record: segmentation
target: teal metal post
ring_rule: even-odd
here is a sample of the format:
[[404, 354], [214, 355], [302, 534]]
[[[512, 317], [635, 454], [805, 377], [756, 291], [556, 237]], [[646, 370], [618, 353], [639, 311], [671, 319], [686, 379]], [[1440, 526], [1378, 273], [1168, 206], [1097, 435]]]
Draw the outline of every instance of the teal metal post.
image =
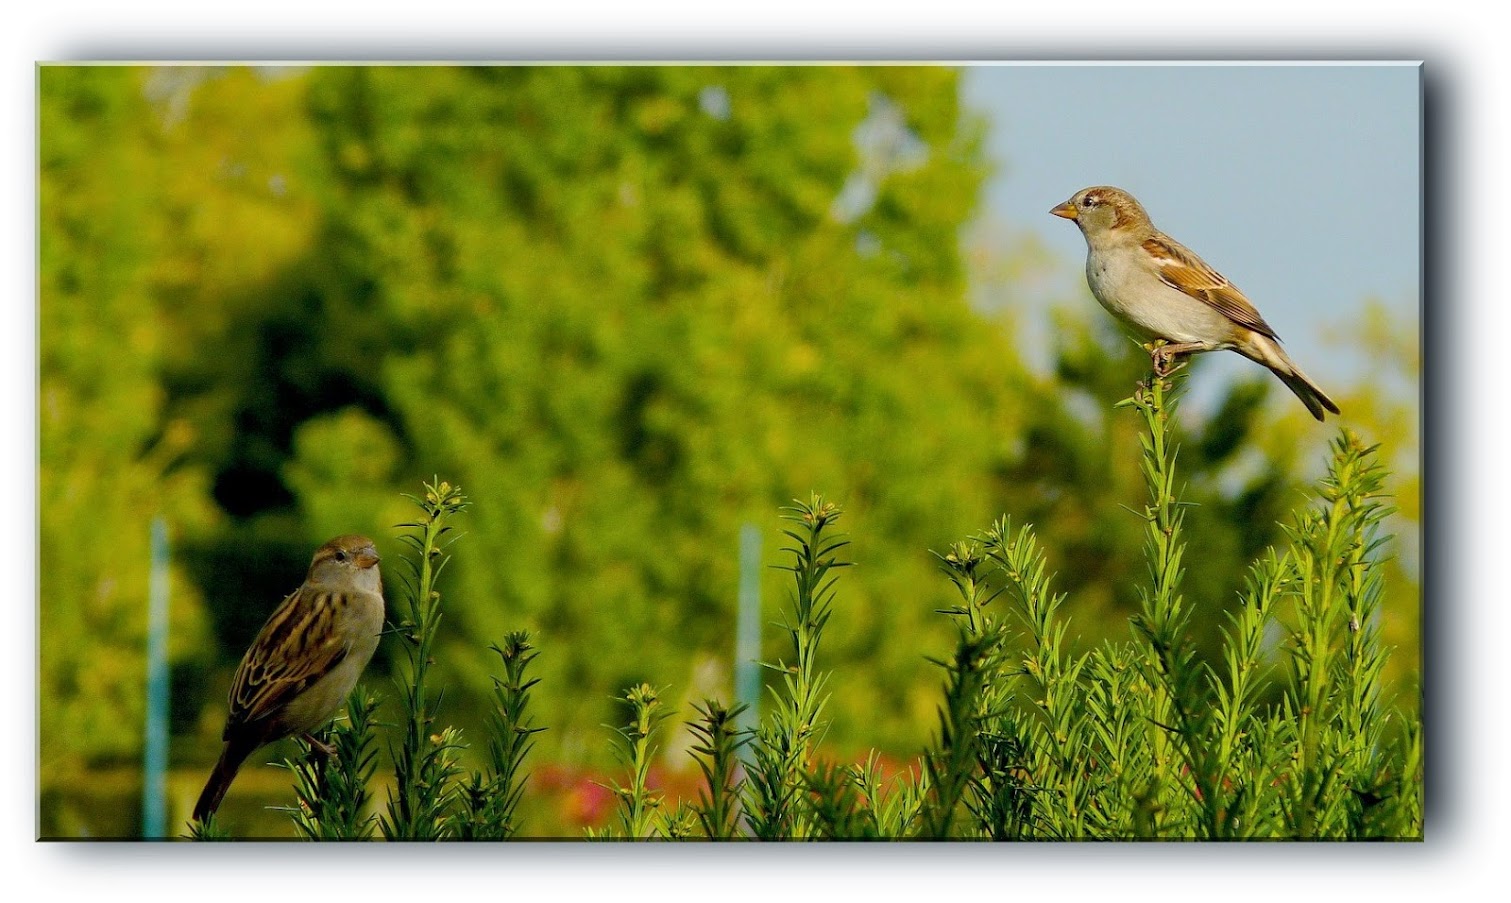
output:
[[755, 524], [747, 523], [742, 526], [740, 533], [738, 613], [735, 658], [735, 685], [737, 701], [747, 706], [737, 725], [742, 728], [754, 728], [759, 722], [759, 707], [762, 683], [759, 664], [761, 645], [761, 611], [760, 586], [761, 534]]
[[143, 782], [142, 837], [159, 838], [166, 836], [166, 778], [168, 742], [169, 677], [167, 655], [169, 592], [169, 548], [166, 524], [161, 517], [152, 520], [147, 649], [147, 682]]

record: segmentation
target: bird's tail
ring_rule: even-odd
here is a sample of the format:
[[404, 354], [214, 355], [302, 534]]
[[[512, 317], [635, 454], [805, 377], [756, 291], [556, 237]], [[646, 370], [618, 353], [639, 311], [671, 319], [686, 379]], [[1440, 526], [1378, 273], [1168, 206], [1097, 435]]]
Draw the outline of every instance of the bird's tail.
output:
[[1314, 418], [1321, 422], [1325, 420], [1325, 411], [1338, 415], [1340, 411], [1336, 403], [1295, 364], [1276, 341], [1255, 332], [1247, 345], [1239, 348], [1242, 353], [1271, 370], [1306, 406]]
[[202, 823], [216, 812], [242, 764], [256, 746], [233, 740], [226, 743], [216, 764], [193, 810], [193, 819]]

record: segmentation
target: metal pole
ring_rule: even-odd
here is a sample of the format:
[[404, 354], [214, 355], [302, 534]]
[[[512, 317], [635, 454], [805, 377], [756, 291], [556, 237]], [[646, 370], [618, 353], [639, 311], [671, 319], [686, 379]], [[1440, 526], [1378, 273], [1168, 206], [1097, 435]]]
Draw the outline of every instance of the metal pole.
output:
[[144, 745], [142, 832], [143, 838], [162, 838], [166, 832], [166, 777], [168, 742], [169, 677], [167, 655], [169, 592], [169, 549], [166, 523], [158, 516], [151, 523], [151, 560], [147, 644], [147, 682]]
[[737, 701], [748, 706], [737, 723], [740, 728], [754, 728], [759, 722], [759, 707], [762, 682], [760, 673], [761, 625], [760, 576], [761, 538], [759, 529], [752, 523], [742, 525], [740, 533], [738, 614], [735, 659], [735, 685]]

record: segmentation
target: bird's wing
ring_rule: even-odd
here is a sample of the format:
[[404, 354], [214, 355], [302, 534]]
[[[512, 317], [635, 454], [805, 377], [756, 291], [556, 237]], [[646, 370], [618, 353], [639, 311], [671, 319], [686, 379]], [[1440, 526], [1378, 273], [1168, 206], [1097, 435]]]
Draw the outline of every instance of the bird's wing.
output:
[[1209, 305], [1238, 324], [1272, 338], [1279, 338], [1246, 297], [1224, 277], [1209, 266], [1191, 251], [1164, 235], [1156, 235], [1144, 241], [1142, 246], [1156, 261], [1159, 278], [1167, 285]]
[[277, 711], [338, 665], [349, 653], [349, 644], [340, 631], [333, 629], [335, 620], [349, 601], [338, 593], [302, 586], [283, 601], [261, 630], [241, 662], [234, 677], [230, 694], [230, 712], [226, 732], [230, 734], [233, 727], [257, 721]]

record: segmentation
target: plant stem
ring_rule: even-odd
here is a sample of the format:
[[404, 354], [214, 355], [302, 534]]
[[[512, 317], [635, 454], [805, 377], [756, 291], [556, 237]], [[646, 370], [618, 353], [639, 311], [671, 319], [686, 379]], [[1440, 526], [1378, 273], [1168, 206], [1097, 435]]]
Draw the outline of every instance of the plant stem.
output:
[[761, 839], [788, 839], [808, 836], [808, 827], [798, 808], [809, 775], [811, 748], [819, 732], [820, 720], [827, 697], [824, 691], [827, 676], [817, 668], [817, 652], [824, 627], [828, 621], [837, 578], [832, 571], [849, 565], [834, 555], [849, 542], [825, 532], [842, 514], [838, 507], [814, 493], [809, 502], [786, 508], [784, 517], [798, 527], [782, 531], [794, 543], [783, 550], [793, 556], [793, 564], [774, 566], [794, 574], [793, 610], [785, 628], [793, 644], [795, 663], [766, 664], [782, 675], [782, 692], [772, 689], [776, 704], [753, 742], [747, 812], [753, 835]]
[[[1186, 629], [1190, 615], [1180, 591], [1185, 546], [1182, 531], [1185, 506], [1176, 487], [1176, 447], [1173, 441], [1173, 422], [1178, 403], [1175, 378], [1152, 375], [1122, 406], [1133, 406], [1144, 419], [1141, 466], [1150, 497], [1143, 516], [1146, 523], [1146, 553], [1151, 575], [1151, 586], [1140, 589], [1140, 610], [1133, 620], [1134, 632], [1146, 642], [1151, 686], [1156, 689], [1151, 739], [1154, 746], [1156, 779], [1162, 787], [1184, 787], [1200, 812], [1199, 831], [1208, 838], [1221, 838], [1225, 831], [1220, 795], [1220, 779], [1207, 759], [1208, 746], [1205, 741], [1210, 708], [1203, 691], [1205, 669], [1195, 659]], [[1186, 770], [1190, 783], [1183, 779], [1180, 770]]]
[[454, 753], [461, 746], [459, 732], [449, 727], [436, 734], [430, 733], [435, 714], [425, 685], [442, 614], [441, 595], [435, 585], [449, 558], [444, 552], [443, 538], [452, 530], [448, 520], [468, 507], [460, 489], [440, 480], [424, 485], [424, 498], [408, 496], [420, 508], [423, 516], [417, 522], [401, 525], [411, 531], [399, 538], [415, 550], [416, 559], [403, 558], [408, 574], [400, 572], [408, 591], [402, 619], [394, 629], [403, 642], [401, 670], [409, 679], [400, 681], [401, 702], [404, 708], [404, 734], [400, 747], [394, 753], [396, 786], [390, 792], [390, 810], [380, 823], [388, 840], [434, 840], [448, 835], [446, 812], [455, 792], [451, 781], [459, 772]]

